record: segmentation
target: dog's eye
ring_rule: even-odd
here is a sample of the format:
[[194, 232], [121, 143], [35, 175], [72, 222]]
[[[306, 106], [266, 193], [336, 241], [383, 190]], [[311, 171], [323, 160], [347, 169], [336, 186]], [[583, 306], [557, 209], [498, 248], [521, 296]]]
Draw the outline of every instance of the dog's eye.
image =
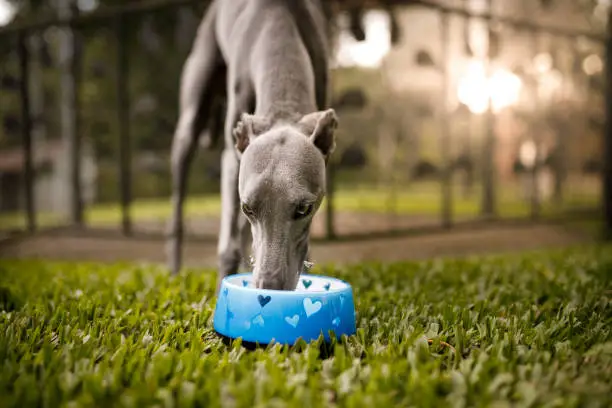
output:
[[313, 204], [301, 204], [297, 206], [294, 216], [295, 219], [299, 219], [308, 216], [311, 212], [313, 208]]
[[253, 217], [254, 216], [254, 212], [253, 211], [246, 203], [242, 203], [241, 206], [242, 211], [245, 215], [249, 217]]

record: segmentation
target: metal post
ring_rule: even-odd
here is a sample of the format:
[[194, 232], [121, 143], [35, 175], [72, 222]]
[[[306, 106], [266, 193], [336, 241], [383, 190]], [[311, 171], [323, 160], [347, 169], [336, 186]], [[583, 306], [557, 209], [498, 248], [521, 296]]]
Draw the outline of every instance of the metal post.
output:
[[330, 161], [327, 165], [327, 170], [326, 174], [327, 178], [326, 184], [327, 184], [326, 193], [327, 199], [326, 214], [326, 233], [327, 239], [331, 240], [337, 237], [336, 236], [334, 226], [334, 194], [335, 190], [334, 169], [334, 164]]
[[117, 76], [116, 87], [117, 99], [118, 143], [120, 160], [119, 161], [119, 168], [122, 221], [122, 233], [129, 236], [132, 232], [132, 226], [130, 214], [131, 194], [131, 148], [129, 122], [129, 111], [128, 74], [129, 66], [127, 40], [127, 26], [122, 15], [116, 18]]
[[[474, 167], [473, 165], [474, 161], [472, 147], [472, 141], [473, 135], [477, 132], [475, 124], [475, 116], [471, 110], [467, 109], [468, 121], [468, 128], [467, 135], [462, 137], [463, 147], [463, 151], [471, 166], [466, 169], [466, 173], [462, 184], [462, 193], [464, 198], [471, 198], [473, 194], [474, 176]], [[463, 19], [465, 36], [464, 53], [470, 53], [470, 31], [472, 26], [470, 17], [467, 16]], [[468, 0], [463, 0], [463, 7], [467, 12], [468, 8]]]
[[34, 199], [34, 176], [32, 152], [32, 140], [30, 107], [29, 88], [29, 57], [27, 43], [27, 36], [25, 32], [21, 32], [18, 37], [18, 49], [20, 70], [21, 76], [20, 87], [22, 134], [22, 144], [24, 156], [24, 175], [25, 197], [25, 205], [27, 224], [27, 230], [31, 233], [35, 231], [36, 225]]
[[[535, 149], [535, 157], [531, 171], [531, 191], [530, 195], [531, 211], [531, 218], [534, 220], [538, 220], [540, 213], [540, 194], [538, 180], [541, 159], [540, 154], [541, 150], [540, 147], [541, 141], [539, 137], [539, 130], [542, 117], [539, 100], [540, 95], [539, 88], [539, 80], [537, 77], [533, 84], [533, 102], [534, 104], [531, 134]], [[538, 43], [538, 33], [535, 31], [531, 31], [533, 52], [532, 58], [535, 58], [538, 54], [539, 50]]]
[[[567, 143], [570, 136], [567, 119], [565, 115], [568, 105], [568, 96], [566, 90], [568, 79], [572, 77], [572, 72], [567, 70], [567, 66], [562, 66], [562, 77], [561, 81], [563, 90], [563, 103], [562, 103], [564, 115], [560, 118], [556, 117], [554, 129], [557, 139], [557, 144], [554, 155], [554, 191], [553, 196], [555, 208], [561, 208], [564, 200], [564, 189], [567, 178]], [[574, 43], [571, 44], [572, 52], [575, 53]]]
[[605, 47], [606, 51], [606, 84], [605, 88], [606, 114], [605, 131], [603, 145], [604, 145], [602, 161], [603, 165], [603, 172], [602, 176], [603, 180], [603, 193], [602, 197], [603, 201], [604, 237], [608, 240], [612, 240], [612, 7], [608, 13], [607, 32], [606, 43]]
[[442, 165], [441, 196], [442, 200], [441, 207], [441, 214], [442, 224], [444, 228], [450, 228], [452, 225], [452, 174], [450, 152], [450, 140], [449, 105], [448, 101], [449, 95], [449, 46], [449, 17], [446, 11], [440, 12], [442, 59], [440, 69], [442, 76], [442, 96], [441, 105], [442, 109], [441, 132], [441, 147]]
[[[488, 218], [493, 218], [496, 214], [495, 191], [495, 165], [494, 161], [495, 145], [495, 117], [493, 112], [492, 97], [488, 96], [488, 106], [486, 116], [486, 134], [483, 149], [483, 172], [482, 176], [483, 180], [482, 215]], [[492, 77], [493, 66], [491, 52], [490, 35], [491, 31], [492, 21], [488, 20], [489, 41], [487, 53], [486, 72], [487, 78]], [[492, 14], [492, 4], [493, 0], [487, 0], [488, 11]]]
[[[80, 68], [77, 45], [77, 36], [71, 25], [61, 29], [60, 52], [61, 110], [62, 133], [68, 155], [69, 204], [70, 220], [73, 225], [80, 227], [83, 223], [83, 209], [80, 177], [81, 161], [81, 147], [79, 131], [79, 94], [78, 90]], [[58, 0], [58, 13], [60, 18], [67, 19], [71, 18], [75, 13], [76, 8], [72, 0]]]
[[47, 145], [46, 134], [46, 125], [44, 116], [45, 108], [45, 93], [43, 77], [43, 69], [42, 52], [44, 44], [43, 34], [39, 32], [32, 32], [29, 36], [28, 42], [29, 52], [29, 73], [30, 117], [31, 134], [33, 149], [33, 159], [35, 163], [40, 154], [44, 153]]

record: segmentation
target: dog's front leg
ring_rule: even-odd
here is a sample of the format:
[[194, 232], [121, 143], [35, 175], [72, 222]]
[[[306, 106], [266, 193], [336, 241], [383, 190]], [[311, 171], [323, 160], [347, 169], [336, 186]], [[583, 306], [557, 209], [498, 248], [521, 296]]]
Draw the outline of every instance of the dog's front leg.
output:
[[222, 155], [221, 194], [221, 220], [218, 247], [218, 275], [217, 290], [218, 292], [222, 278], [236, 273], [244, 256], [243, 249], [245, 242], [244, 236], [247, 228], [250, 234], [250, 225], [247, 220], [240, 216], [240, 203], [238, 191], [238, 182], [239, 162], [237, 153], [235, 149], [235, 142], [233, 136], [233, 131], [242, 113], [250, 112], [254, 103], [254, 96], [247, 80], [241, 82], [239, 87], [236, 78], [231, 74], [228, 83], [228, 92], [227, 111], [225, 127], [225, 146]]
[[245, 216], [239, 212], [239, 219], [238, 221], [240, 234], [241, 256], [241, 263], [242, 267], [245, 271], [249, 271], [253, 265], [251, 264], [249, 255], [252, 249], [252, 237], [251, 224]]

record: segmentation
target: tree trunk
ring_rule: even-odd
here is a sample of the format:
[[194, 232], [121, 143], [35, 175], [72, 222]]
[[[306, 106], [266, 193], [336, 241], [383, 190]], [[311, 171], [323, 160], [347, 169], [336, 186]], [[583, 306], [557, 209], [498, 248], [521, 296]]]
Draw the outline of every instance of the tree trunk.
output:
[[563, 126], [563, 123], [557, 126], [557, 144], [554, 155], [554, 168], [555, 172], [554, 197], [555, 204], [560, 206], [563, 202], [564, 197], [563, 194], [564, 187], [567, 176], [567, 167], [566, 169], [567, 154], [568, 126]]

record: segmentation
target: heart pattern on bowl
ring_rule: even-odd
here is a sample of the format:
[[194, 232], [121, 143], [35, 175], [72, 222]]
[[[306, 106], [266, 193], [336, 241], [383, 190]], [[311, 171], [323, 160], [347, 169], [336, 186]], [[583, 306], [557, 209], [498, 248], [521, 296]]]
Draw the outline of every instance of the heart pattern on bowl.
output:
[[285, 317], [285, 321], [293, 327], [296, 328], [299, 321], [299, 315], [295, 315], [292, 317], [288, 317], [290, 316]]
[[[299, 277], [298, 284], [295, 289], [297, 292], [327, 292], [336, 291], [346, 285], [341, 281], [338, 282], [329, 278], [322, 277], [314, 275], [307, 275]], [[240, 287], [252, 289], [257, 289], [252, 277], [246, 276], [238, 276], [240, 277], [231, 278], [230, 284]]]
[[322, 302], [320, 301], [313, 302], [310, 298], [305, 298], [303, 302], [304, 307], [307, 317], [309, 317], [314, 314], [318, 312], [321, 308], [322, 306]]
[[261, 314], [259, 314], [253, 318], [252, 323], [259, 326], [264, 326], [264, 320]]
[[294, 294], [259, 289], [255, 287], [253, 278], [246, 274], [227, 278], [216, 305], [214, 326], [217, 333], [230, 338], [241, 338], [245, 341], [266, 344], [271, 341], [291, 344], [300, 337], [311, 340], [319, 337], [322, 332], [326, 339], [330, 336], [354, 333], [353, 298], [349, 285], [337, 279], [312, 275], [300, 276]]
[[258, 295], [258, 300], [261, 306], [262, 307], [263, 307], [268, 304], [271, 300], [271, 296], [267, 295], [269, 296]]

